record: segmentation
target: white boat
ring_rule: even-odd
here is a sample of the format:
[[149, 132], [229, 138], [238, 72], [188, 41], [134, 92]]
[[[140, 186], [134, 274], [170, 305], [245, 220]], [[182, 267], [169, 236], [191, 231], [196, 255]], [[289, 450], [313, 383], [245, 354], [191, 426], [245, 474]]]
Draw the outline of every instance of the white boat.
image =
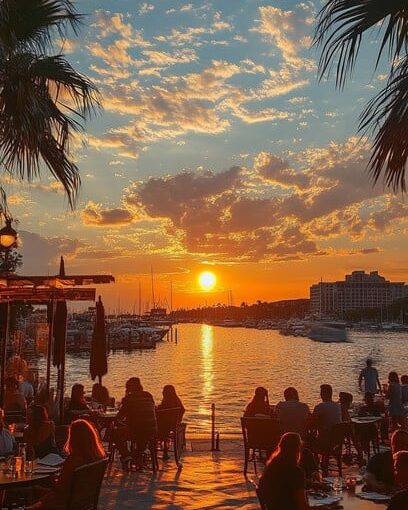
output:
[[311, 324], [307, 336], [311, 339], [315, 341], [326, 343], [340, 343], [348, 341], [346, 328], [345, 323], [327, 322], [319, 322]]

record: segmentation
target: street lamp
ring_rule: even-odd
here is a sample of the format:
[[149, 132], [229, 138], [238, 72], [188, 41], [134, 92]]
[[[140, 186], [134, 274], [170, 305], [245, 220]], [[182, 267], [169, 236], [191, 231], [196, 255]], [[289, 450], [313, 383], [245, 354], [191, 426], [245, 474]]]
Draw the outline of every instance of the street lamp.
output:
[[11, 220], [10, 218], [6, 218], [6, 226], [1, 229], [0, 230], [0, 247], [6, 250], [10, 249], [17, 241], [17, 232], [12, 228], [11, 224]]

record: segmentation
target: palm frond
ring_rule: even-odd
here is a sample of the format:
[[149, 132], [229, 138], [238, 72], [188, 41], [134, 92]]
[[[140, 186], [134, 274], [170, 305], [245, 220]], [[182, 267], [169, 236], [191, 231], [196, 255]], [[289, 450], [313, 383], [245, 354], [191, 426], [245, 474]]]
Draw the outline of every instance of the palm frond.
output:
[[[97, 91], [87, 79], [74, 71], [62, 57], [39, 57], [30, 53], [17, 53], [5, 60], [0, 59], [0, 157], [6, 171], [23, 179], [31, 180], [39, 176], [42, 162], [48, 167], [51, 172], [62, 184], [67, 192], [69, 203], [73, 208], [80, 183], [78, 168], [69, 158], [69, 145], [71, 132], [82, 128], [80, 122], [97, 101]], [[62, 90], [68, 93], [68, 98], [73, 101], [73, 107], [64, 108], [62, 102]], [[73, 118], [72, 113], [76, 114], [79, 119]]]
[[[93, 113], [101, 104], [100, 97], [97, 87], [84, 75], [74, 70], [70, 64], [60, 55], [54, 56], [42, 56], [37, 58], [33, 61], [30, 69], [33, 76], [37, 80], [44, 80], [50, 84], [53, 84], [55, 91], [55, 102], [64, 106], [69, 109], [72, 113], [79, 115], [83, 118], [88, 115]], [[72, 102], [74, 109], [65, 102], [69, 98]]]
[[359, 129], [364, 133], [376, 132], [373, 143], [373, 151], [369, 163], [369, 170], [375, 182], [383, 175], [385, 184], [395, 190], [399, 189], [406, 191], [405, 174], [408, 162], [408, 57], [405, 57], [394, 69], [390, 76], [387, 85], [375, 98], [370, 101], [360, 117], [360, 124]]
[[33, 50], [38, 48], [42, 53], [46, 49], [51, 46], [54, 29], [62, 37], [66, 37], [67, 29], [72, 28], [76, 34], [82, 16], [77, 13], [74, 3], [70, 0], [0, 0], [0, 46], [9, 51], [24, 48]]
[[407, 0], [328, 0], [326, 4], [320, 11], [313, 44], [322, 48], [321, 56], [319, 62], [319, 75], [320, 79], [331, 73], [334, 66], [336, 70], [336, 86], [342, 88], [348, 77], [352, 72], [358, 55], [363, 34], [369, 29], [378, 25], [386, 25], [378, 55], [377, 64], [386, 46], [388, 45], [390, 58], [393, 62], [408, 47], [408, 9]]

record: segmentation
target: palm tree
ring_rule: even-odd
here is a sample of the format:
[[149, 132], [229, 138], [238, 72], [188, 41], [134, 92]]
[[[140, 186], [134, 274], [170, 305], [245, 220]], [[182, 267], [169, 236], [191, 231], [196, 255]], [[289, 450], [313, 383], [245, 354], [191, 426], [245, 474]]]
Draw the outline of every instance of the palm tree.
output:
[[81, 18], [70, 0], [0, 0], [0, 164], [5, 172], [18, 179], [30, 181], [40, 175], [41, 169], [44, 165], [65, 188], [70, 206], [74, 208], [76, 196], [80, 186], [79, 169], [70, 156], [70, 143], [73, 133], [82, 129], [82, 122], [99, 104], [99, 95], [97, 89], [87, 77], [74, 70], [62, 54], [50, 54], [55, 36], [65, 39], [68, 28], [73, 30], [76, 35]]
[[390, 62], [390, 71], [386, 87], [370, 101], [360, 116], [359, 131], [366, 134], [373, 134], [372, 154], [367, 167], [375, 183], [382, 174], [386, 185], [398, 190], [406, 191], [405, 175], [408, 158], [408, 59], [407, 55], [408, 41], [408, 9], [407, 0], [328, 0], [326, 4], [320, 11], [314, 40], [314, 44], [322, 48], [319, 66], [320, 79], [329, 74], [335, 66], [336, 86], [342, 89], [347, 79], [352, 73], [359, 51], [363, 35], [371, 28], [382, 26], [383, 35], [379, 48], [376, 66], [386, 49]]

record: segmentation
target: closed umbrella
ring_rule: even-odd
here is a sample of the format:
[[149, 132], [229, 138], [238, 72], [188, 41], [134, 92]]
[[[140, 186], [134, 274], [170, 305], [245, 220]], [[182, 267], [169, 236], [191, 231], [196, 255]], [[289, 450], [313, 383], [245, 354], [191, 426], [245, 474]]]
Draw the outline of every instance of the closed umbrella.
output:
[[107, 374], [108, 370], [107, 361], [107, 350], [104, 307], [100, 295], [96, 305], [96, 312], [95, 325], [92, 340], [90, 362], [90, 374], [93, 381], [98, 376], [100, 384], [102, 381], [102, 377]]
[[58, 301], [56, 305], [55, 311], [54, 322], [54, 330], [53, 334], [54, 338], [53, 349], [53, 365], [59, 368], [63, 366], [65, 358], [66, 341], [67, 321], [67, 308], [66, 301]]

